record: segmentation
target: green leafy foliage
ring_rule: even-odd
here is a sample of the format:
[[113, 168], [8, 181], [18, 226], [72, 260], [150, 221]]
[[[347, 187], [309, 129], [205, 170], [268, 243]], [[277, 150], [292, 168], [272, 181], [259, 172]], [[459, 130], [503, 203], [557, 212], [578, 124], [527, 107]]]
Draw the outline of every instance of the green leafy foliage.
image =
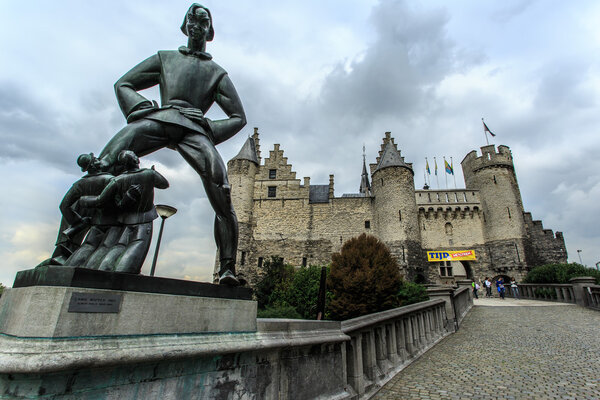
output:
[[400, 306], [404, 306], [424, 301], [429, 300], [429, 297], [426, 290], [425, 286], [415, 283], [408, 281], [403, 281], [400, 288], [398, 292], [399, 304]]
[[285, 292], [285, 286], [287, 285], [294, 273], [294, 267], [287, 265], [285, 265], [280, 257], [271, 257], [271, 260], [265, 261], [263, 266], [265, 272], [261, 279], [256, 286], [255, 293], [259, 308], [264, 309], [269, 305], [273, 305], [281, 302], [277, 301], [281, 298], [283, 292]]
[[343, 320], [352, 318], [397, 307], [399, 303], [398, 296], [401, 280], [396, 262], [385, 245], [375, 237], [362, 234], [361, 236], [348, 240], [342, 247], [341, 252], [333, 254], [330, 272], [328, 279], [328, 286], [333, 294], [328, 310], [332, 319]]
[[569, 283], [570, 278], [585, 276], [590, 276], [596, 278], [596, 284], [600, 284], [600, 271], [575, 263], [571, 263], [567, 264], [548, 264], [536, 267], [531, 270], [523, 280], [524, 283], [537, 283], [560, 284], [564, 284]]
[[290, 306], [279, 306], [269, 307], [269, 306], [265, 309], [259, 309], [257, 313], [257, 318], [274, 318], [297, 319], [302, 319], [302, 316], [298, 313], [294, 307]]
[[255, 293], [258, 303], [260, 318], [292, 318], [315, 319], [320, 282], [321, 266], [315, 266], [301, 267], [297, 269], [289, 265], [285, 265], [280, 257], [274, 257], [264, 263], [265, 273], [255, 288]]
[[5, 287], [1, 282], [0, 284], [0, 296], [1, 296], [5, 288]]

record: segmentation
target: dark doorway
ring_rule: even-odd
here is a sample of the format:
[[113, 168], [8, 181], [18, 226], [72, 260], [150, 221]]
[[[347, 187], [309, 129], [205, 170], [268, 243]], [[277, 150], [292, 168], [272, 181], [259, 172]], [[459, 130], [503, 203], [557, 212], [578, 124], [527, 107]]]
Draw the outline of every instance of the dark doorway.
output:
[[463, 266], [465, 270], [467, 279], [474, 280], [473, 273], [472, 269], [468, 261], [460, 261]]

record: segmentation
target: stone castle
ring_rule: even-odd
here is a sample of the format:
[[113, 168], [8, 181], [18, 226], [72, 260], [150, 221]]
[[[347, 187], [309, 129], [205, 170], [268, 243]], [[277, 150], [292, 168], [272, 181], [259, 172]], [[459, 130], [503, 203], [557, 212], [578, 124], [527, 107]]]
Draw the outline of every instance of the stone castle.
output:
[[524, 211], [511, 152], [506, 145], [481, 147], [481, 156], [472, 150], [461, 162], [465, 181], [465, 189], [415, 190], [413, 165], [405, 161], [390, 133], [386, 132], [376, 162], [369, 165], [369, 173], [364, 159], [359, 193], [335, 197], [333, 174], [326, 185], [312, 185], [309, 177], [298, 179], [278, 143], [261, 165], [258, 129], [254, 128], [254, 135], [247, 140], [237, 156], [227, 162], [232, 199], [239, 220], [239, 239], [237, 269], [252, 286], [260, 275], [263, 263], [273, 256], [283, 258], [285, 263], [297, 266], [330, 264], [332, 254], [339, 251], [346, 240], [364, 233], [376, 236], [386, 244], [395, 258], [405, 279], [423, 283], [451, 284], [460, 279], [481, 280], [485, 277], [515, 277], [519, 280], [534, 266], [552, 262], [567, 262], [567, 253], [562, 233], [543, 228], [541, 221], [533, 220], [530, 213]]

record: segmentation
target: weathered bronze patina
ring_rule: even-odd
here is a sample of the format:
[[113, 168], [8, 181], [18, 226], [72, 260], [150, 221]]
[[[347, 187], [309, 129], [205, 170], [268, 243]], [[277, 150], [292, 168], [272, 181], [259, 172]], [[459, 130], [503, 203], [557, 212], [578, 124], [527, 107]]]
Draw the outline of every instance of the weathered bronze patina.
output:
[[[230, 197], [230, 189], [225, 164], [214, 146], [237, 134], [247, 122], [242, 104], [234, 87], [225, 70], [214, 62], [211, 55], [205, 52], [207, 41], [213, 40], [214, 32], [210, 11], [202, 5], [193, 4], [186, 14], [181, 29], [188, 38], [188, 45], [173, 51], [161, 51], [145, 60], [124, 75], [115, 85], [116, 94], [121, 110], [129, 123], [111, 139], [99, 156], [103, 165], [108, 167], [114, 164], [119, 153], [123, 150], [131, 150], [140, 157], [165, 147], [176, 149], [200, 176], [210, 202], [216, 214], [214, 230], [217, 247], [220, 255], [220, 284], [235, 285], [239, 283], [235, 275], [235, 263], [238, 233], [237, 220]], [[143, 97], [139, 91], [156, 85], [160, 85], [161, 106]], [[210, 120], [204, 116], [215, 101], [229, 118], [219, 120]]]

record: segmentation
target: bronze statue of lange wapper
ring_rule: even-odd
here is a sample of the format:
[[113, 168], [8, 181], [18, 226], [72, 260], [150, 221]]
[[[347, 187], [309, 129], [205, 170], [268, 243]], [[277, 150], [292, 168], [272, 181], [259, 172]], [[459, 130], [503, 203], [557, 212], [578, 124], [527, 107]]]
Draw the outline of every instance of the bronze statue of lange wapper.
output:
[[[106, 168], [114, 165], [120, 152], [124, 150], [131, 150], [140, 157], [165, 147], [177, 150], [200, 176], [210, 202], [216, 214], [214, 228], [216, 244], [220, 255], [219, 283], [233, 286], [239, 284], [235, 274], [235, 264], [238, 235], [237, 219], [232, 205], [226, 167], [215, 146], [233, 136], [245, 126], [246, 118], [241, 101], [226, 71], [213, 61], [211, 55], [206, 52], [206, 42], [213, 40], [214, 32], [210, 10], [195, 2], [187, 12], [180, 30], [188, 37], [188, 45], [172, 51], [160, 51], [138, 64], [117, 81], [115, 89], [119, 105], [127, 120], [127, 125], [112, 138], [100, 154], [99, 159]], [[160, 88], [161, 106], [141, 95], [137, 92], [158, 84]], [[204, 115], [215, 101], [229, 118], [220, 120], [210, 120]]]

